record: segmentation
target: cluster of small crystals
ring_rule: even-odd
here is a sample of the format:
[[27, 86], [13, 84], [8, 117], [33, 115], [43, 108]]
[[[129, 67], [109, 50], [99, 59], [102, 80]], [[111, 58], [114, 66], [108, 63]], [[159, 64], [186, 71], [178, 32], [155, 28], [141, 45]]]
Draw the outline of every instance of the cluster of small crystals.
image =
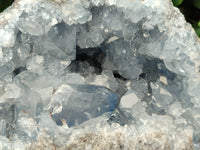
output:
[[[0, 145], [0, 149], [55, 149], [73, 148], [78, 149], [87, 149], [100, 147], [105, 148], [122, 149], [200, 149], [200, 80], [199, 76], [200, 56], [200, 43], [191, 27], [177, 9], [167, 0], [43, 0], [18, 0], [0, 15]], [[100, 141], [90, 141], [92, 137]]]

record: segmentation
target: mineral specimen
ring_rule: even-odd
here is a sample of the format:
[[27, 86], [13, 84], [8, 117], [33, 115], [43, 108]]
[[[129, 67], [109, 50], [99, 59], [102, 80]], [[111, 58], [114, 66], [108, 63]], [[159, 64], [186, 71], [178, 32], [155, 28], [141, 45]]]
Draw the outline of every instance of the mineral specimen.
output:
[[0, 14], [0, 149], [23, 150], [28, 149], [32, 150], [37, 149], [51, 150], [56, 149], [131, 149], [141, 150], [149, 149], [154, 150], [158, 149], [163, 150], [200, 149], [200, 43], [191, 26], [185, 20], [182, 14], [175, 8], [169, 0], [16, 0], [10, 7]]

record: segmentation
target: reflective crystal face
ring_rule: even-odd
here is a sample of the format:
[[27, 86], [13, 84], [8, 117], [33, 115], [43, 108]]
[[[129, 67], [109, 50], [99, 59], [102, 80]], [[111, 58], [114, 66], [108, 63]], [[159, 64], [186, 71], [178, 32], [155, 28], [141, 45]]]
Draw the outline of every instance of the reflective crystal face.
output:
[[45, 149], [46, 144], [49, 149], [68, 149], [72, 148], [77, 149], [185, 149], [200, 149], [200, 120], [200, 100], [199, 96], [200, 90], [200, 80], [199, 75], [200, 57], [199, 53], [200, 45], [194, 32], [177, 9], [173, 8], [172, 4], [167, 0], [71, 0], [52, 0], [34, 1], [18, 0], [0, 16], [0, 115], [0, 149]]
[[91, 118], [93, 118], [101, 115], [106, 112], [114, 111], [115, 106], [117, 99], [117, 95], [113, 93], [107, 89], [103, 87], [99, 87], [91, 85], [71, 85], [69, 86], [65, 85], [61, 85], [61, 86], [55, 94], [53, 98], [52, 96], [53, 101], [50, 105], [50, 111], [52, 108], [52, 116], [58, 125], [62, 125], [62, 119], [64, 119], [69, 127], [79, 124]]

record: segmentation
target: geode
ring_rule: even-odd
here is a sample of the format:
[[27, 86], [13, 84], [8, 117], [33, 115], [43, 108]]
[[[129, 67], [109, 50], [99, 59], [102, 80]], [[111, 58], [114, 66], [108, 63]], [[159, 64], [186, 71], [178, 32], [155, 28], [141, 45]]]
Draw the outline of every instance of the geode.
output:
[[182, 14], [175, 8], [169, 0], [16, 0], [10, 7], [0, 14], [0, 127], [0, 149], [11, 149], [15, 150], [36, 149], [82, 149], [140, 149], [163, 150], [200, 149], [200, 67], [200, 42], [190, 24], [186, 22]]

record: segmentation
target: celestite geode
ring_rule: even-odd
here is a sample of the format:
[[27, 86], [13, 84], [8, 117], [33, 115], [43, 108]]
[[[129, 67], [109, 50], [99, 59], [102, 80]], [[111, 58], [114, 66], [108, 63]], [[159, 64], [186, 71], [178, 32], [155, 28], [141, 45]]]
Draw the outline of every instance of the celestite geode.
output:
[[64, 149], [101, 149], [172, 150], [181, 150], [200, 149], [200, 43], [191, 26], [185, 20], [182, 14], [175, 8], [169, 0], [16, 0], [10, 7], [0, 14], [0, 149], [5, 150], [45, 149], [43, 150]]

